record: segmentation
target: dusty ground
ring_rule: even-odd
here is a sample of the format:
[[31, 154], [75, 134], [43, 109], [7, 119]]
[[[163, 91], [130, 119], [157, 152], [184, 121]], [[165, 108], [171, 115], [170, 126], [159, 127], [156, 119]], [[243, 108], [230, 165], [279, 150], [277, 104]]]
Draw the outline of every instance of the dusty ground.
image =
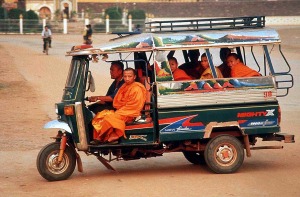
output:
[[[298, 138], [300, 105], [299, 96], [300, 69], [299, 65], [300, 59], [299, 53], [300, 49], [300, 27], [293, 27], [289, 30], [285, 27], [276, 27], [280, 31], [283, 43], [283, 50], [292, 67], [295, 83], [294, 87], [288, 96], [280, 99], [282, 111], [282, 130], [296, 135], [296, 144], [284, 144], [284, 150], [266, 150], [252, 151], [252, 158], [245, 158], [244, 164], [236, 174], [221, 175], [213, 174], [206, 168], [193, 165], [186, 161], [181, 154], [167, 154], [163, 157], [133, 161], [112, 162], [118, 173], [109, 171], [97, 161], [95, 157], [82, 154], [84, 173], [75, 172], [68, 180], [57, 182], [48, 182], [39, 175], [36, 168], [36, 157], [39, 151], [43, 146], [52, 141], [49, 137], [55, 135], [56, 131], [43, 130], [43, 125], [48, 121], [55, 118], [54, 103], [60, 101], [70, 61], [70, 57], [65, 57], [64, 53], [73, 45], [81, 42], [81, 35], [55, 35], [53, 46], [48, 57], [41, 52], [41, 40], [39, 35], [0, 35], [0, 167], [0, 196], [153, 196], [273, 196], [300, 196], [300, 158], [298, 153], [300, 149]], [[112, 37], [107, 35], [94, 35], [94, 44], [103, 42]]]

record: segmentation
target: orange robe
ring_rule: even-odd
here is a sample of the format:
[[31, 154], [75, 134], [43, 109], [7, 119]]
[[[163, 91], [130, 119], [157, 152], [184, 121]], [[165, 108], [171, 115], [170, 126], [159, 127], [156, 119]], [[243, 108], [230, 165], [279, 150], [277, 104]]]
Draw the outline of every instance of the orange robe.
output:
[[173, 77], [175, 81], [186, 80], [192, 80], [192, 76], [191, 78], [189, 75], [188, 76], [184, 70], [178, 68], [172, 73], [173, 75]]
[[231, 67], [231, 77], [249, 77], [262, 76], [258, 72], [248, 67], [242, 63], [239, 63], [235, 65], [236, 66]]
[[[212, 79], [213, 77], [212, 73], [210, 68], [207, 68], [202, 74], [200, 78], [201, 79]], [[223, 78], [223, 76], [221, 72], [218, 68], [215, 68], [217, 73], [217, 77], [219, 78]]]
[[140, 111], [141, 111], [144, 105], [146, 98], [146, 89], [141, 83], [135, 82], [129, 85], [124, 84], [120, 87], [113, 101], [113, 105], [116, 110], [115, 112], [107, 110], [104, 110], [98, 113], [97, 114], [92, 121], [92, 125], [94, 126], [94, 139], [98, 140], [102, 142], [109, 142], [114, 141], [118, 139], [123, 136], [125, 137], [125, 122], [131, 120], [140, 115]]

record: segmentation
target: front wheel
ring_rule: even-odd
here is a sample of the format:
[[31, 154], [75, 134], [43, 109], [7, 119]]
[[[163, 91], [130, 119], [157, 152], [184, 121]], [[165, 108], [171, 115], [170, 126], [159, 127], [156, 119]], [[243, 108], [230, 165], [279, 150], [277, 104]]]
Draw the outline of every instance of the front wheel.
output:
[[208, 167], [213, 171], [217, 173], [223, 174], [232, 173], [238, 170], [242, 164], [244, 160], [244, 150], [242, 145], [240, 141], [236, 138], [232, 136], [228, 135], [220, 135], [210, 140], [205, 149], [204, 154], [205, 160]]
[[49, 47], [49, 41], [46, 41], [46, 50], [45, 51], [46, 55], [48, 55]]
[[37, 168], [39, 172], [42, 177], [49, 181], [55, 181], [64, 180], [70, 177], [71, 175], [74, 171], [76, 164], [76, 157], [75, 150], [68, 146], [67, 145], [63, 155], [62, 160], [59, 164], [57, 163], [60, 149], [60, 143], [58, 142], [54, 142], [45, 146], [38, 154], [36, 164], [37, 164]]

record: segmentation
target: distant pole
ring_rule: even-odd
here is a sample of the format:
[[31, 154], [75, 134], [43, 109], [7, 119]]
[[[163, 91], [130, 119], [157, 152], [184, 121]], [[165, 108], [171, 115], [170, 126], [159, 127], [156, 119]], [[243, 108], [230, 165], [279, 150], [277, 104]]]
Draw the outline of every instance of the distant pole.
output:
[[87, 12], [85, 15], [85, 25], [88, 25], [89, 23], [89, 16]]
[[67, 16], [65, 13], [63, 16], [63, 33], [66, 34], [67, 34]]
[[106, 15], [106, 33], [109, 33], [109, 15]]
[[23, 34], [23, 16], [21, 13], [19, 17], [20, 19], [20, 25], [19, 23], [20, 27], [20, 34]]
[[46, 25], [46, 18], [43, 18], [43, 29]]
[[128, 17], [128, 31], [131, 32], [132, 32], [132, 17], [130, 14]]

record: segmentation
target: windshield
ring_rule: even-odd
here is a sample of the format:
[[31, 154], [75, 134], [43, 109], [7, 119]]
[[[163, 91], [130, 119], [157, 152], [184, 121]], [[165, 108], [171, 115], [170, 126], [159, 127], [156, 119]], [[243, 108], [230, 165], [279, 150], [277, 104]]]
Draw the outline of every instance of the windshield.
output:
[[66, 87], [69, 88], [70, 88], [74, 87], [78, 73], [79, 72], [80, 64], [81, 63], [80, 60], [73, 59], [71, 63], [71, 64], [68, 76], [66, 83]]

